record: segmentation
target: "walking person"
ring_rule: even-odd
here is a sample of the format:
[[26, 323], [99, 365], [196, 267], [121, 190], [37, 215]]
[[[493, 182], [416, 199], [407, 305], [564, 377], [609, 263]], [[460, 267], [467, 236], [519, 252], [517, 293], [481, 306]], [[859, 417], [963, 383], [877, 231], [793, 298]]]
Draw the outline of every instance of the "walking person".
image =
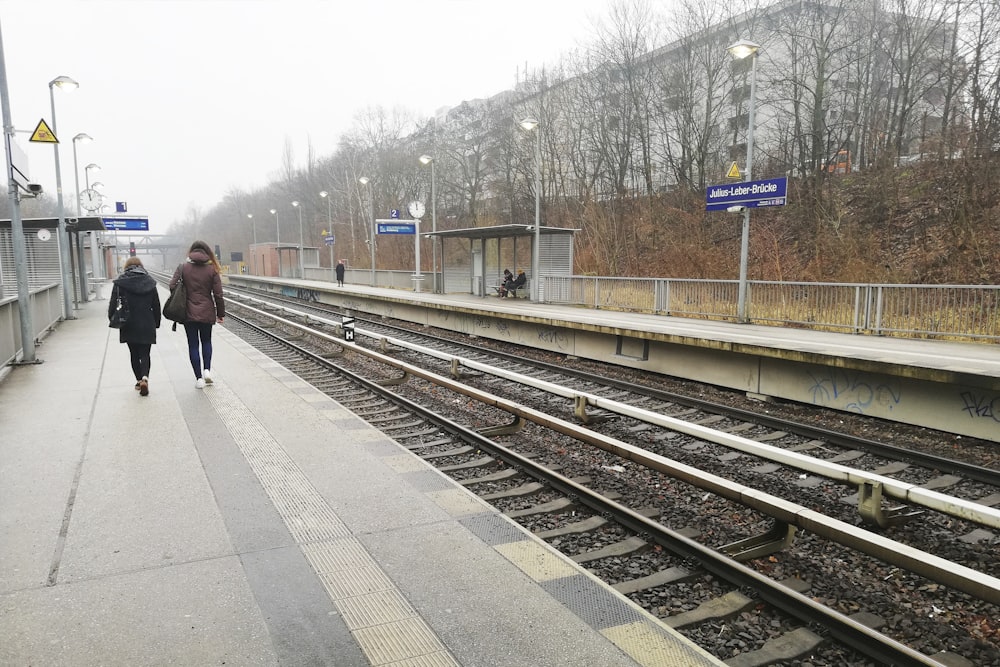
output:
[[160, 303], [155, 279], [147, 273], [139, 257], [130, 257], [125, 263], [123, 273], [113, 281], [113, 288], [109, 302], [108, 315], [110, 320], [118, 306], [119, 298], [122, 303], [122, 308], [128, 310], [129, 314], [127, 321], [119, 328], [119, 342], [128, 345], [132, 369], [136, 380], [135, 388], [141, 396], [147, 396], [149, 392], [150, 356], [152, 345], [156, 343], [156, 329], [160, 327], [161, 317]]
[[343, 260], [340, 260], [336, 266], [336, 275], [338, 286], [343, 287], [344, 283], [345, 271], [346, 268], [344, 264]]
[[169, 284], [171, 291], [182, 276], [187, 294], [185, 330], [187, 338], [190, 360], [196, 379], [196, 388], [202, 388], [213, 382], [211, 371], [213, 350], [212, 345], [212, 328], [215, 323], [222, 324], [225, 316], [225, 308], [221, 278], [221, 266], [208, 244], [203, 241], [195, 241], [191, 246], [186, 261], [179, 266]]

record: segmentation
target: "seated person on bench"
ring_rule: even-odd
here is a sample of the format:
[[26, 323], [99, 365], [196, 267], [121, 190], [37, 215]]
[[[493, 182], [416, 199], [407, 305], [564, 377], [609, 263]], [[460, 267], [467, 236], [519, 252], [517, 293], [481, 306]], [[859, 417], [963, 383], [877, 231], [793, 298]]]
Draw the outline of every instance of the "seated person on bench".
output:
[[527, 279], [523, 269], [519, 269], [517, 277], [509, 285], [506, 290], [506, 294], [516, 297], [517, 290], [524, 287]]
[[499, 286], [495, 288], [500, 297], [505, 297], [510, 286], [514, 280], [513, 274], [511, 273], [509, 269], [504, 269], [504, 276]]

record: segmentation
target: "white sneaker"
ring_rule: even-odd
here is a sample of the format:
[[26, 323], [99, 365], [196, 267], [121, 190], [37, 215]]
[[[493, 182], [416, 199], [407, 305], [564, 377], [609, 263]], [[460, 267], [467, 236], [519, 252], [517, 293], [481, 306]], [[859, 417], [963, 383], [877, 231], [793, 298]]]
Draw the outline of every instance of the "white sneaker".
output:
[[205, 384], [212, 384], [213, 380], [211, 376], [211, 371], [208, 369], [204, 369], [203, 374], [203, 378], [205, 382]]
[[196, 388], [201, 389], [205, 387], [206, 386], [206, 382], [204, 378], [198, 378], [196, 381], [195, 386]]

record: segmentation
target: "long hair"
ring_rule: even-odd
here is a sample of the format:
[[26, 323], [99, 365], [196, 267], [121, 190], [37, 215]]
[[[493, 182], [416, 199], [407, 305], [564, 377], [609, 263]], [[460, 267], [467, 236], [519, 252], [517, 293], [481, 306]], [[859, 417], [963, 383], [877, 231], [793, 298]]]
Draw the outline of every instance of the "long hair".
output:
[[195, 240], [192, 244], [189, 250], [189, 254], [195, 250], [200, 250], [206, 253], [209, 257], [210, 261], [218, 273], [222, 274], [222, 268], [213, 251], [206, 242], [199, 240]]

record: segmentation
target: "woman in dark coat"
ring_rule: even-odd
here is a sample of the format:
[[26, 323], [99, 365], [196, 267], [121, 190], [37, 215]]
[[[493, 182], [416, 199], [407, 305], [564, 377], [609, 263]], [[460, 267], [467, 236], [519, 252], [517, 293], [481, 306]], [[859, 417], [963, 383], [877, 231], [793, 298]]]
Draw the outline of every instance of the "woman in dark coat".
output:
[[336, 275], [338, 286], [344, 286], [345, 270], [346, 268], [344, 264], [343, 260], [340, 260], [336, 266]]
[[160, 327], [161, 317], [160, 303], [155, 281], [145, 270], [139, 258], [131, 256], [125, 264], [123, 273], [113, 281], [113, 287], [109, 303], [108, 313], [109, 321], [117, 307], [120, 298], [124, 309], [128, 307], [129, 313], [128, 321], [119, 329], [119, 343], [126, 343], [129, 348], [132, 368], [136, 379], [135, 389], [139, 390], [141, 396], [148, 396], [148, 380], [151, 362], [150, 358], [151, 346], [156, 343], [156, 329]]
[[186, 262], [179, 265], [169, 284], [171, 291], [183, 274], [187, 298], [186, 319], [184, 326], [187, 337], [190, 361], [196, 378], [196, 388], [203, 388], [212, 382], [211, 368], [213, 351], [211, 336], [214, 323], [223, 324], [225, 309], [221, 279], [221, 267], [212, 250], [204, 241], [195, 241], [190, 248]]

